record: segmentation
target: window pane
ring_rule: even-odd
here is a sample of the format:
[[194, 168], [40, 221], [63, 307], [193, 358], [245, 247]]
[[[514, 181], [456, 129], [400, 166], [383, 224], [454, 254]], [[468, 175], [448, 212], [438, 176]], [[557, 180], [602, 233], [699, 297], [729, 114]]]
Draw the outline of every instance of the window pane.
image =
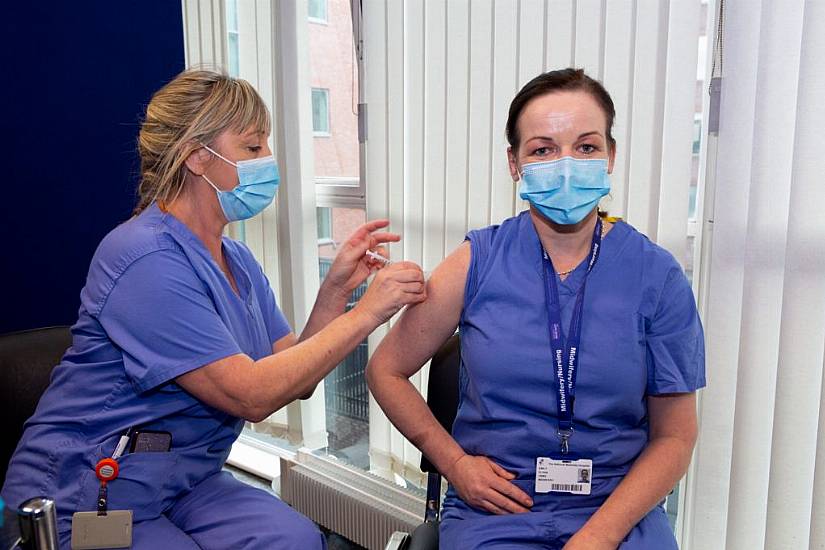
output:
[[327, 21], [327, 4], [326, 0], [309, 0], [308, 10], [310, 18], [322, 21]]
[[313, 91], [313, 125], [316, 135], [313, 141], [314, 151], [314, 171], [319, 182], [352, 186], [359, 178], [358, 103], [358, 78], [352, 26], [350, 0], [329, 0], [323, 3], [326, 8], [326, 25], [309, 24], [310, 72], [310, 85]]
[[[317, 237], [319, 241], [332, 240], [332, 209], [330, 208], [318, 207], [317, 210]], [[321, 276], [322, 281], [326, 272], [322, 272]]]
[[[324, 380], [326, 420], [328, 439], [328, 452], [355, 466], [369, 469], [369, 395], [364, 374], [368, 358], [367, 340], [363, 340]], [[319, 240], [321, 236], [322, 210], [328, 215], [331, 243], [319, 243], [319, 276], [323, 281], [337, 252], [338, 246], [358, 227], [366, 221], [365, 210], [345, 208], [318, 208]], [[349, 310], [355, 306], [366, 290], [366, 282], [353, 292], [345, 309]]]
[[329, 133], [329, 92], [325, 89], [312, 89], [313, 131], [319, 133]]

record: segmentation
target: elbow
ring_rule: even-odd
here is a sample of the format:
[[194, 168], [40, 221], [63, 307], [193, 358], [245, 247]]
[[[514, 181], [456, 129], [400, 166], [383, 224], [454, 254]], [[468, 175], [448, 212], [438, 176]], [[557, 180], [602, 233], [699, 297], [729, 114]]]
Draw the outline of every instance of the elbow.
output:
[[244, 414], [242, 416], [245, 420], [251, 423], [257, 423], [262, 422], [268, 418], [271, 413], [265, 409], [258, 407], [259, 408], [252, 407], [246, 409]]
[[365, 375], [366, 380], [369, 390], [374, 394], [378, 385], [378, 381], [380, 377], [379, 370], [374, 360], [375, 356], [372, 357], [368, 363], [366, 368]]
[[302, 394], [298, 396], [299, 399], [304, 400], [308, 399], [312, 397], [317, 386], [318, 385], [313, 385], [307, 390]]

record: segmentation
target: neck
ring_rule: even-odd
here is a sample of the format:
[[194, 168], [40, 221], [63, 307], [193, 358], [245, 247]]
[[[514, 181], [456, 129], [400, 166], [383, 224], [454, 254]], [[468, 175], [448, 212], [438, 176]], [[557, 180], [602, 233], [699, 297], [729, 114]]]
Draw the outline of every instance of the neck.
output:
[[554, 268], [560, 272], [573, 268], [581, 262], [589, 253], [593, 235], [598, 216], [596, 207], [581, 222], [571, 225], [563, 225], [557, 224], [546, 218], [531, 207], [530, 212], [531, 217], [542, 245], [553, 261]]
[[183, 192], [171, 202], [165, 205], [165, 210], [187, 226], [202, 242], [215, 260], [220, 264], [222, 257], [221, 239], [226, 223], [217, 201], [209, 201], [208, 196], [204, 196], [204, 191], [214, 194], [213, 188], [207, 185], [199, 194], [196, 187], [200, 182], [191, 182], [187, 180]]

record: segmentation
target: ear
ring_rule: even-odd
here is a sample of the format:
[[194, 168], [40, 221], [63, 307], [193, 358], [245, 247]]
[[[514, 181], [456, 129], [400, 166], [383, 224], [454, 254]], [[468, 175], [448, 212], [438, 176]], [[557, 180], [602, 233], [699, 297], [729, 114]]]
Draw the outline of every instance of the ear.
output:
[[511, 176], [513, 182], [518, 182], [520, 178], [519, 173], [519, 169], [517, 159], [515, 154], [511, 146], [508, 146], [507, 151], [508, 163]]
[[610, 147], [608, 159], [608, 171], [607, 169], [608, 174], [612, 174], [615, 162], [616, 152], [616, 146], [615, 144]]
[[185, 160], [185, 164], [188, 170], [193, 174], [199, 176], [203, 175], [210, 162], [213, 160], [210, 152], [198, 144], [195, 144], [195, 149], [189, 154]]

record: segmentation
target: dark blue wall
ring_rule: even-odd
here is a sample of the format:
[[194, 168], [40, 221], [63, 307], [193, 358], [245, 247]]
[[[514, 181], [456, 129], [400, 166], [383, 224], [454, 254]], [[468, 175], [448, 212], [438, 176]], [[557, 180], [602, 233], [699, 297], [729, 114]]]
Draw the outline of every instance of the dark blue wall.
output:
[[42, 1], [6, 2], [0, 22], [0, 34], [3, 77], [0, 86], [0, 160], [3, 193], [0, 197], [0, 222], [2, 229], [2, 290], [0, 332], [50, 325], [74, 323], [89, 262], [100, 239], [115, 226], [128, 218], [134, 205], [139, 163], [136, 151], [136, 137], [141, 114], [152, 93], [184, 68], [181, 2], [177, 0], [86, 0], [82, 2]]

